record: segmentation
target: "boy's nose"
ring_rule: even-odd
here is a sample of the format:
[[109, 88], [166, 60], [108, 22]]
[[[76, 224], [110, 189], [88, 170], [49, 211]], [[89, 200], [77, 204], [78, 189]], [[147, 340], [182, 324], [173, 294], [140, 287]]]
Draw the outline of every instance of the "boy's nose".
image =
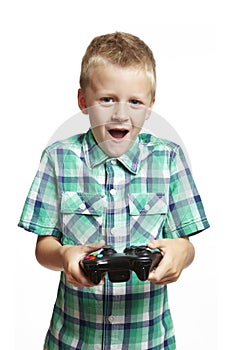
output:
[[112, 116], [112, 119], [116, 121], [121, 121], [119, 122], [127, 121], [129, 118], [129, 109], [127, 105], [128, 104], [123, 102], [119, 102], [115, 104], [114, 109]]

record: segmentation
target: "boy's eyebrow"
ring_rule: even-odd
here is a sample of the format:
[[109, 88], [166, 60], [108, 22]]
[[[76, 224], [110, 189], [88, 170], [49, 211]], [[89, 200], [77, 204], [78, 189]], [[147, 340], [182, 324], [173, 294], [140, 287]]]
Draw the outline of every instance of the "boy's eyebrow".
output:
[[[99, 89], [95, 89], [98, 90], [98, 95], [100, 95], [104, 97], [110, 96], [113, 97], [119, 97], [119, 93], [118, 95], [117, 93], [112, 91], [113, 90], [102, 90], [102, 91]], [[130, 100], [131, 99], [142, 99], [148, 96], [147, 95], [146, 93], [134, 92], [129, 95]], [[150, 92], [150, 90], [148, 93], [149, 96]]]

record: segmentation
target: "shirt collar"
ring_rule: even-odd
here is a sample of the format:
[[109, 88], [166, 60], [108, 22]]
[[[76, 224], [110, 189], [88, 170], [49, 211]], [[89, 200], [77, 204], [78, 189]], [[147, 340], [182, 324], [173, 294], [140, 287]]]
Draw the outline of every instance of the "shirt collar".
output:
[[84, 138], [83, 143], [83, 147], [84, 157], [88, 167], [93, 168], [109, 159], [116, 159], [120, 161], [130, 172], [136, 174], [138, 170], [140, 162], [140, 145], [138, 137], [131, 147], [126, 153], [121, 156], [117, 158], [111, 158], [105, 153], [103, 151], [98, 145], [93, 136], [91, 129], [89, 129]]

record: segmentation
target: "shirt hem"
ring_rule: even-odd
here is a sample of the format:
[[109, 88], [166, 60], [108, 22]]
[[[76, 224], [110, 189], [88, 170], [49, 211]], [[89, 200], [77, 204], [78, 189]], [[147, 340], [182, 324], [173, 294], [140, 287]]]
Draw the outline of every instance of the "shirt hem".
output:
[[61, 233], [58, 229], [49, 227], [43, 227], [36, 225], [35, 225], [32, 223], [20, 221], [19, 220], [18, 227], [25, 229], [27, 231], [31, 232], [40, 236], [54, 236], [59, 238], [61, 237]]
[[200, 232], [205, 230], [210, 227], [209, 223], [206, 217], [200, 221], [189, 223], [183, 226], [170, 231], [165, 233], [166, 238], [179, 238], [185, 236], [189, 236], [194, 235]]

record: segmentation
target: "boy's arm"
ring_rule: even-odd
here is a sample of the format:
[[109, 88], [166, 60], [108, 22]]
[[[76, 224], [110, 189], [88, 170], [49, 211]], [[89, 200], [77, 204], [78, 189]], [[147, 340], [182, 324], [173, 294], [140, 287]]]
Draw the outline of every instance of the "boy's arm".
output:
[[88, 279], [80, 267], [79, 262], [88, 254], [97, 250], [98, 250], [104, 246], [105, 242], [101, 241], [95, 244], [83, 245], [84, 246], [61, 245], [60, 241], [56, 237], [50, 236], [39, 236], [37, 241], [36, 248], [36, 257], [39, 263], [45, 267], [57, 271], [64, 271], [67, 279], [69, 283], [76, 287], [82, 286], [87, 286], [89, 287], [93, 285]]
[[163, 258], [158, 266], [155, 270], [151, 272], [148, 279], [155, 284], [162, 285], [174, 282], [178, 279], [183, 269], [190, 265], [194, 259], [195, 253], [194, 245], [190, 242], [188, 237], [180, 237], [182, 238], [153, 240], [148, 244], [148, 248], [152, 249], [159, 248], [163, 255]]

